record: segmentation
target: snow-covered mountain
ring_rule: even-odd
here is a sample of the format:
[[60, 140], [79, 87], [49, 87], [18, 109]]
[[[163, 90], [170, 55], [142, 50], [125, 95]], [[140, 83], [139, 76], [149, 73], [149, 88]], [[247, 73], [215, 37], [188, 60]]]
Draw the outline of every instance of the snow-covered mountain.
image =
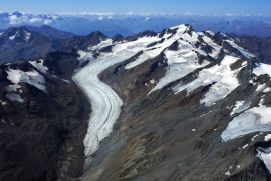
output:
[[[260, 59], [264, 53], [258, 51], [261, 44], [252, 38], [232, 36], [227, 34], [208, 31], [198, 32], [189, 25], [183, 24], [159, 32], [147, 31], [126, 37], [118, 35], [111, 39], [99, 32], [92, 33], [87, 36], [72, 37], [66, 44], [71, 51], [61, 50], [47, 54], [44, 58], [1, 65], [0, 68], [1, 118], [4, 129], [0, 129], [0, 141], [4, 140], [0, 155], [7, 155], [8, 160], [0, 168], [7, 171], [0, 173], [0, 177], [9, 180], [20, 178], [24, 180], [40, 180], [46, 177], [50, 180], [162, 180], [270, 180], [271, 88], [271, 66]], [[40, 149], [35, 149], [35, 145], [41, 145]], [[37, 140], [38, 134], [43, 137]], [[32, 165], [28, 164], [31, 158]]]
[[90, 60], [89, 64], [76, 73], [73, 79], [85, 93], [92, 105], [92, 111], [90, 115], [88, 131], [84, 140], [86, 159], [86, 171], [82, 180], [123, 180], [127, 179], [138, 180], [219, 180], [231, 179], [236, 180], [264, 180], [269, 178], [269, 166], [270, 150], [268, 146], [270, 127], [271, 66], [266, 64], [258, 64], [255, 55], [238, 45], [238, 40], [221, 33], [216, 34], [211, 31], [199, 32], [194, 31], [190, 25], [181, 25], [167, 29], [160, 33], [147, 32], [118, 41], [106, 39], [96, 46], [90, 46], [87, 51], [79, 51], [80, 60]]

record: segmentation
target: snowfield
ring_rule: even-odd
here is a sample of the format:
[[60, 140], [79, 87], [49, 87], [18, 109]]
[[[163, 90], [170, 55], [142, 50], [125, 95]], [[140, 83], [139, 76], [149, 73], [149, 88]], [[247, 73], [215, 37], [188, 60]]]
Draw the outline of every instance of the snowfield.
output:
[[195, 70], [205, 66], [209, 63], [205, 61], [201, 64], [198, 63], [199, 59], [198, 61], [197, 53], [205, 55], [206, 53], [202, 51], [200, 51], [195, 48], [189, 43], [183, 40], [178, 40], [178, 51], [176, 51], [166, 50], [164, 53], [167, 60], [168, 67], [167, 70], [165, 77], [161, 78], [156, 86], [151, 90], [149, 94], [164, 87], [172, 82], [173, 82], [184, 77]]
[[260, 106], [262, 107], [255, 107], [247, 111], [246, 111], [233, 119], [229, 124], [225, 131], [223, 131], [221, 137], [223, 141], [227, 141], [232, 139], [237, 138], [240, 136], [248, 134], [255, 132], [264, 131], [271, 131], [271, 111], [270, 107]]
[[239, 83], [236, 76], [238, 70], [236, 71], [232, 71], [230, 67], [230, 65], [236, 62], [240, 58], [230, 56], [226, 55], [228, 56], [225, 56], [220, 65], [216, 65], [212, 67], [204, 69], [200, 71], [197, 79], [187, 84], [180, 84], [174, 87], [173, 90], [176, 94], [185, 90], [187, 90], [188, 95], [189, 94], [197, 88], [201, 86], [206, 86], [212, 84], [213, 84], [205, 96], [201, 101], [201, 103], [207, 105], [205, 106], [210, 106], [216, 102], [217, 101], [225, 97], [229, 94], [235, 89], [239, 86]]
[[269, 171], [270, 175], [271, 173], [271, 152], [270, 148], [265, 149], [261, 148], [257, 149], [258, 154], [257, 155], [264, 163]]
[[5, 72], [8, 74], [7, 79], [9, 79], [12, 83], [17, 84], [21, 82], [27, 83], [39, 89], [44, 92], [46, 92], [45, 87], [45, 80], [43, 76], [41, 75], [36, 71], [35, 70], [24, 72], [18, 69], [9, 69]]

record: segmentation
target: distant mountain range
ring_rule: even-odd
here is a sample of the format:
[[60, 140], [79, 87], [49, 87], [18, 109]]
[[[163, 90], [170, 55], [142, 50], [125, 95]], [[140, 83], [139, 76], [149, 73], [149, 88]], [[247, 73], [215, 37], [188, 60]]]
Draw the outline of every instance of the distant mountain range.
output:
[[16, 27], [11, 27], [3, 31], [0, 31], [0, 64], [17, 60], [22, 60], [45, 57], [48, 53], [60, 50], [64, 52], [72, 52], [73, 49], [80, 49], [85, 50], [87, 47], [97, 43], [106, 38], [107, 37], [100, 32], [93, 32], [88, 35], [84, 36], [75, 36], [74, 34], [58, 30], [46, 25], [39, 27], [28, 26]]
[[74, 13], [58, 15], [46, 14], [33, 14], [18, 12], [10, 13], [2, 12], [0, 15], [0, 29], [5, 29], [12, 26], [21, 26], [25, 25], [36, 26], [49, 25], [52, 27], [79, 35], [86, 35], [94, 31], [100, 31], [106, 35], [111, 37], [118, 33], [126, 36], [147, 30], [161, 31], [167, 27], [173, 26], [184, 23], [188, 23], [193, 25], [194, 29], [198, 31], [209, 29], [226, 33], [233, 33], [245, 35], [250, 35], [262, 37], [271, 36], [271, 17], [253, 16], [216, 15], [209, 16], [195, 15], [187, 13], [183, 13], [182, 15], [163, 15], [141, 14], [128, 13], [124, 14], [102, 13], [84, 13], [78, 14]]

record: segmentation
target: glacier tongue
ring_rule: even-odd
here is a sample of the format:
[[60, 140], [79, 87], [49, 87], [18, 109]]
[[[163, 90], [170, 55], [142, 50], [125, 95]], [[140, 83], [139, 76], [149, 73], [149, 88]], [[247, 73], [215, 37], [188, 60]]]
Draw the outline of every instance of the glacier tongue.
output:
[[[148, 38], [141, 38], [136, 41], [132, 42], [125, 42], [121, 44], [116, 44], [113, 49], [113, 53], [101, 53], [97, 58], [90, 61], [90, 63], [77, 72], [73, 77], [74, 82], [80, 87], [89, 99], [91, 103], [91, 107], [92, 111], [90, 115], [87, 133], [84, 140], [85, 151], [85, 155], [91, 160], [91, 154], [95, 152], [98, 148], [100, 141], [109, 135], [112, 131], [114, 125], [120, 114], [123, 103], [121, 99], [117, 94], [111, 87], [100, 81], [98, 77], [101, 72], [110, 67], [118, 63], [126, 60], [132, 57], [140, 51], [144, 49], [148, 44], [156, 40], [150, 37]], [[92, 53], [88, 52], [84, 53], [81, 51], [80, 52], [81, 57], [85, 53], [85, 57], [92, 57]]]

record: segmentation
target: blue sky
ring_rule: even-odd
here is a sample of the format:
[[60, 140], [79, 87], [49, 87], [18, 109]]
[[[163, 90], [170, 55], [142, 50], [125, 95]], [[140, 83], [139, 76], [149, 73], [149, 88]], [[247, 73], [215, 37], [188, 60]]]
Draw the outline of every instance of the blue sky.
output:
[[11, 12], [16, 10], [35, 13], [52, 13], [75, 12], [80, 12], [84, 11], [91, 12], [129, 12], [144, 13], [142, 12], [159, 13], [163, 12], [166, 13], [175, 13], [180, 14], [184, 12], [190, 12], [196, 14], [212, 14], [216, 13], [221, 14], [229, 13], [242, 14], [246, 14], [259, 15], [257, 14], [271, 15], [271, 0], [0, 0], [0, 11], [7, 11]]

